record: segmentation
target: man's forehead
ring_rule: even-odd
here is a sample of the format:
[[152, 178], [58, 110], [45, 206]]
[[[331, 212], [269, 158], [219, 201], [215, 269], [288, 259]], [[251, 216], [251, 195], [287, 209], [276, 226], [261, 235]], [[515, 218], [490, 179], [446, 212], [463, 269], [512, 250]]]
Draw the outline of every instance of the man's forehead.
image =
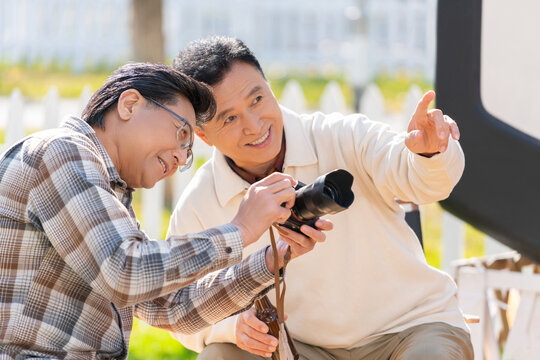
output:
[[250, 64], [243, 62], [235, 62], [231, 67], [223, 76], [220, 82], [216, 83], [211, 87], [216, 90], [233, 87], [242, 87], [242, 85], [249, 87], [248, 83], [257, 83], [259, 84], [267, 82], [257, 68]]
[[265, 79], [256, 67], [251, 64], [241, 61], [236, 61], [224, 75], [221, 81], [211, 86], [216, 101], [217, 109], [216, 116], [205, 125], [215, 124], [224, 120], [226, 114], [235, 109], [236, 105], [244, 103], [256, 94], [263, 91], [269, 86]]

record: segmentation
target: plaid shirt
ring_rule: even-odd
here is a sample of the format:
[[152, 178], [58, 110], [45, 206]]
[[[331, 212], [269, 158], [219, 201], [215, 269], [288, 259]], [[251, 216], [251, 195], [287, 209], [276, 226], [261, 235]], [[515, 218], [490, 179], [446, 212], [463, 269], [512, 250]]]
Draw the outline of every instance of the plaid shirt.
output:
[[[91, 127], [80, 119], [70, 118], [61, 128], [39, 132], [26, 138], [6, 151], [0, 160], [0, 359], [36, 357], [79, 359], [126, 358], [133, 315], [153, 325], [175, 332], [193, 333], [251, 305], [255, 298], [267, 292], [273, 285], [273, 276], [267, 269], [264, 261], [265, 249], [261, 249], [240, 263], [243, 247], [238, 228], [228, 224], [199, 233], [169, 238], [165, 241], [151, 241], [140, 229], [131, 205], [132, 191], [120, 177], [107, 153]], [[197, 283], [192, 282], [211, 272]], [[215, 271], [234, 264], [231, 268]]]

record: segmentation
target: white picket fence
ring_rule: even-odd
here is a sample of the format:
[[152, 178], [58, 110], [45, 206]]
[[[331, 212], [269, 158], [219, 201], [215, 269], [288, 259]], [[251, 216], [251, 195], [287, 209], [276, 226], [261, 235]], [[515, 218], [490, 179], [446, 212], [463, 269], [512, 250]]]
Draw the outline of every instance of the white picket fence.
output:
[[[60, 99], [58, 91], [55, 87], [51, 87], [43, 102], [38, 103], [27, 101], [18, 89], [14, 90], [9, 98], [0, 98], [0, 127], [5, 127], [5, 141], [1, 149], [5, 149], [24, 136], [27, 131], [56, 127], [64, 117], [70, 114], [79, 115], [93, 92], [89, 87], [85, 87], [79, 99], [75, 100]], [[365, 90], [359, 102], [360, 111], [370, 117], [388, 123], [395, 131], [405, 131], [410, 116], [423, 93], [416, 85], [411, 87], [405, 97], [402, 114], [389, 114], [386, 110], [382, 93], [376, 85], [370, 84]], [[451, 261], [464, 257], [465, 223], [445, 211], [442, 216], [442, 269], [449, 270]], [[153, 238], [160, 238], [163, 221], [162, 213], [164, 208], [165, 192], [164, 182], [160, 182], [151, 190], [142, 190], [142, 207], [141, 222], [148, 235]], [[348, 108], [340, 86], [335, 82], [329, 82], [320, 98], [319, 109], [324, 112], [334, 112], [351, 113], [352, 109]], [[280, 102], [284, 105], [299, 112], [309, 111], [301, 86], [294, 79], [286, 84]], [[174, 175], [174, 204], [177, 201], [182, 191], [193, 175], [194, 170], [190, 168], [188, 172]], [[486, 255], [507, 251], [506, 247], [492, 239], [486, 237], [485, 249]], [[207, 158], [211, 156], [212, 149], [196, 138], [194, 152], [197, 158], [202, 157]], [[3, 120], [4, 113], [8, 117]]]

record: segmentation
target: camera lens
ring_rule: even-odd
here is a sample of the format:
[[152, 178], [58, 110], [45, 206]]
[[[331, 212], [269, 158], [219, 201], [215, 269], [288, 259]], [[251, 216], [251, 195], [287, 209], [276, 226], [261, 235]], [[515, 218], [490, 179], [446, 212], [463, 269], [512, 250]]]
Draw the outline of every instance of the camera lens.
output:
[[297, 232], [302, 224], [306, 224], [312, 226], [319, 217], [328, 214], [335, 214], [348, 208], [352, 203], [354, 199], [354, 195], [351, 189], [353, 181], [353, 176], [347, 171], [342, 169], [338, 169], [317, 178], [314, 183], [307, 185], [299, 182], [296, 188], [296, 197], [295, 204], [291, 210], [292, 215], [283, 225]]
[[323, 196], [328, 199], [335, 201], [337, 200], [339, 192], [338, 189], [335, 188], [333, 184], [329, 183], [325, 185], [323, 189]]

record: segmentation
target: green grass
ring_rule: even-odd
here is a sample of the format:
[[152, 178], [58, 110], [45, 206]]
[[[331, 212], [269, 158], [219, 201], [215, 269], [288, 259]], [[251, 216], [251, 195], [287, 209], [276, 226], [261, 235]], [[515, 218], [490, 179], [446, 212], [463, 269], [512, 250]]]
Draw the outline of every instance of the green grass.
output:
[[179, 342], [172, 338], [169, 332], [149, 326], [149, 325], [135, 318], [132, 334], [130, 340], [129, 355], [128, 360], [166, 360], [170, 359], [181, 360], [195, 359], [197, 354], [184, 348]]
[[69, 72], [67, 68], [61, 67], [44, 68], [38, 64], [31, 66], [21, 64], [16, 66], [8, 66], [3, 63], [0, 67], [0, 95], [8, 97], [15, 88], [19, 88], [26, 98], [41, 100], [46, 94], [51, 86], [57, 86], [60, 97], [71, 98], [79, 97], [84, 86], [89, 84], [93, 91], [97, 90], [110, 74], [110, 71], [104, 70], [98, 72], [75, 74]]
[[[100, 71], [74, 74], [69, 71], [69, 66], [55, 66], [46, 68], [38, 64], [31, 65], [20, 64], [15, 66], [9, 66], [0, 63], [0, 96], [9, 96], [15, 88], [19, 88], [25, 97], [33, 99], [40, 99], [44, 97], [51, 86], [56, 86], [59, 91], [60, 97], [79, 97], [84, 86], [88, 84], [94, 91], [98, 89], [114, 69], [110, 68], [101, 68]], [[316, 108], [326, 84], [331, 80], [336, 80], [341, 86], [348, 106], [352, 105], [352, 89], [346, 82], [345, 76], [335, 76], [331, 78], [326, 78], [316, 74], [293, 74], [269, 79], [272, 88], [277, 98], [281, 96], [284, 87], [288, 80], [295, 79], [300, 83], [305, 94], [306, 100], [310, 108]]]
[[[441, 238], [442, 228], [441, 230], [442, 208], [437, 203], [428, 205], [421, 206], [422, 224], [422, 232], [424, 243], [424, 250], [427, 262], [431, 265], [437, 268], [441, 268], [441, 263], [442, 243]], [[466, 224], [465, 231], [465, 257], [481, 257], [484, 253], [484, 241], [485, 235], [468, 224]]]
[[[61, 97], [79, 97], [84, 86], [88, 84], [93, 90], [97, 90], [115, 68], [104, 66], [96, 68], [92, 71], [79, 74], [74, 74], [69, 71], [69, 64], [60, 65], [54, 64], [48, 67], [43, 67], [40, 63], [30, 64], [19, 64], [15, 66], [9, 66], [4, 63], [0, 63], [0, 96], [8, 96], [15, 88], [19, 88], [25, 97], [33, 99], [40, 99], [45, 96], [51, 86], [56, 86]], [[329, 81], [336, 81], [341, 86], [347, 105], [352, 107], [353, 99], [353, 89], [347, 82], [346, 76], [337, 74], [330, 77], [326, 77], [316, 72], [308, 72], [306, 73], [292, 73], [285, 76], [269, 77], [269, 81], [275, 95], [279, 99], [287, 82], [292, 79], [297, 80], [301, 86], [309, 108], [316, 109], [325, 87]], [[404, 97], [411, 85], [416, 84], [424, 91], [434, 88], [432, 84], [419, 76], [412, 76], [402, 73], [391, 75], [382, 73], [376, 76], [373, 81], [381, 90], [387, 106], [390, 111], [397, 111], [401, 110]]]

